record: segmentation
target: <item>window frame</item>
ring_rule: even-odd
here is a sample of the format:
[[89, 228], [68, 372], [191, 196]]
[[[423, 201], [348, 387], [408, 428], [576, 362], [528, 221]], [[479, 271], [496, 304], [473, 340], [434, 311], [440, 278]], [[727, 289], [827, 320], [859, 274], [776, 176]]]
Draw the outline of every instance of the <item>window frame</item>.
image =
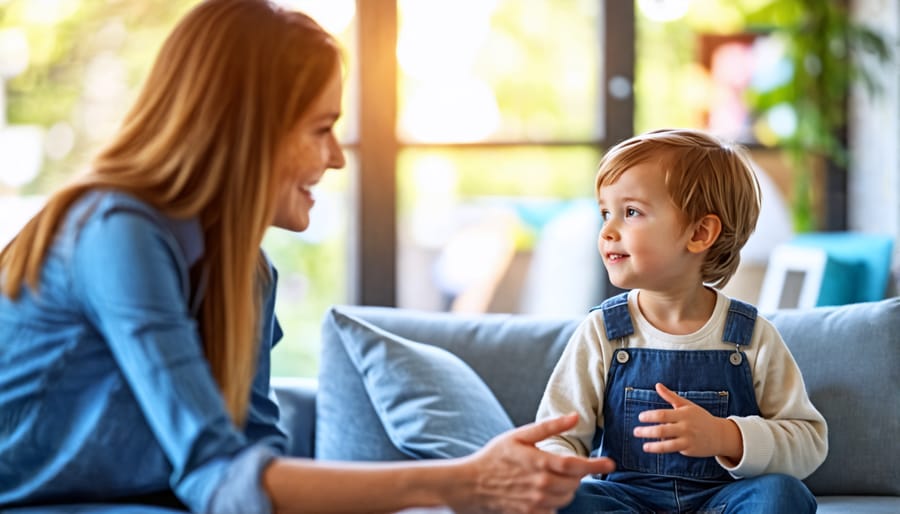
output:
[[[355, 209], [351, 219], [349, 301], [359, 305], [397, 306], [397, 180], [396, 173], [398, 154], [403, 148], [479, 148], [589, 146], [602, 150], [633, 135], [635, 42], [634, 3], [629, 1], [597, 0], [600, 14], [598, 24], [600, 53], [603, 57], [601, 81], [604, 97], [599, 117], [602, 121], [598, 136], [592, 139], [564, 141], [558, 140], [536, 141], [530, 140], [449, 144], [415, 143], [400, 142], [396, 132], [398, 68], [396, 55], [398, 24], [398, 9], [396, 0], [357, 0], [359, 84], [359, 138], [356, 147], [359, 159], [358, 175], [352, 178], [352, 197]], [[627, 91], [623, 95], [622, 85], [628, 85]], [[611, 82], [619, 87], [610, 87]]]

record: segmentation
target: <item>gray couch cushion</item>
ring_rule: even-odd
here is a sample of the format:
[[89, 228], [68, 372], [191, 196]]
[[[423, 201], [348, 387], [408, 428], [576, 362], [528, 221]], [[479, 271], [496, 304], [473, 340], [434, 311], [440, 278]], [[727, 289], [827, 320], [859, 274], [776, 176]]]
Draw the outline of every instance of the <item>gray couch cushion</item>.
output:
[[368, 397], [362, 377], [357, 371], [344, 346], [340, 335], [328, 312], [322, 327], [321, 353], [319, 375], [319, 388], [316, 401], [316, 416], [314, 452], [316, 458], [326, 460], [357, 460], [390, 461], [411, 459], [393, 445]]
[[[469, 365], [493, 392], [516, 426], [532, 422], [547, 381], [569, 338], [579, 323], [580, 319], [550, 318], [501, 314], [465, 315], [374, 307], [343, 306], [335, 308], [340, 312], [357, 317], [400, 337], [433, 345], [450, 351]], [[323, 347], [332, 336], [333, 327], [327, 320], [323, 325]], [[320, 380], [326, 373], [322, 367], [332, 350], [323, 348], [323, 358], [320, 367]]]
[[310, 458], [314, 456], [313, 452], [315, 421], [315, 404], [318, 385], [317, 380], [310, 378], [286, 377], [272, 377], [271, 384], [280, 408], [279, 428], [288, 436], [287, 454], [292, 456]]
[[[475, 452], [495, 436], [514, 427], [507, 415], [490, 390], [469, 366], [452, 353], [438, 347], [402, 338], [337, 309], [332, 309], [327, 316], [331, 334], [337, 334], [327, 344], [341, 344], [355, 371], [362, 379], [369, 401], [379, 417], [383, 428], [395, 447], [413, 458], [444, 458], [465, 456]], [[346, 378], [331, 374], [323, 375], [320, 383], [323, 408], [330, 404], [351, 406], [360, 400], [354, 395], [349, 395], [341, 385]], [[317, 453], [321, 459], [352, 458], [365, 448], [355, 450], [353, 433], [341, 433], [340, 442], [327, 438]], [[357, 408], [351, 408], [344, 412], [353, 416]], [[327, 409], [332, 414], [339, 409]]]
[[535, 318], [503, 315], [464, 316], [386, 308], [340, 306], [329, 313], [323, 323], [315, 443], [317, 458], [333, 460], [401, 460], [411, 458], [393, 444], [371, 400], [364, 380], [347, 349], [341, 327], [334, 316], [358, 318], [396, 336], [449, 350], [469, 366], [487, 385], [515, 425], [521, 425], [532, 421], [548, 378], [568, 339], [577, 324], [577, 320]]
[[897, 399], [900, 388], [900, 297], [882, 301], [807, 310], [781, 311], [767, 315], [781, 333], [801, 370], [810, 398], [827, 420], [829, 433], [829, 454], [824, 464], [805, 481], [813, 493], [835, 495], [861, 495], [865, 494], [900, 495], [900, 466], [896, 463], [900, 453], [900, 404]]
[[818, 496], [817, 501], [818, 505], [817, 514], [897, 514], [900, 510], [900, 497], [888, 496]]

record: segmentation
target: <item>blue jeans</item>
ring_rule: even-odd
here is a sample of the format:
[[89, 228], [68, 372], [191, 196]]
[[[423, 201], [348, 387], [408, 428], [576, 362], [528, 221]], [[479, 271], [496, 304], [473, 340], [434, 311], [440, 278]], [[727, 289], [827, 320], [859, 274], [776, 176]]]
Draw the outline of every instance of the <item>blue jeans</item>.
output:
[[635, 481], [618, 482], [590, 479], [583, 481], [571, 503], [559, 512], [564, 514], [627, 513], [654, 514], [667, 513], [764, 514], [815, 514], [817, 507], [815, 498], [800, 480], [784, 474], [768, 474], [710, 487], [709, 483], [659, 476], [648, 476], [639, 478]]

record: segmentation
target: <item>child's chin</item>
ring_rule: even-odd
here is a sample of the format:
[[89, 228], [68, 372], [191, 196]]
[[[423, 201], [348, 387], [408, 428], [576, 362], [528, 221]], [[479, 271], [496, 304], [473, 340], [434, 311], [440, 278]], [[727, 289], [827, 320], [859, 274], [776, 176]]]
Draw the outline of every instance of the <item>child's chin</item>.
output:
[[610, 283], [614, 286], [621, 289], [630, 289], [634, 287], [625, 279], [609, 275], [609, 279]]

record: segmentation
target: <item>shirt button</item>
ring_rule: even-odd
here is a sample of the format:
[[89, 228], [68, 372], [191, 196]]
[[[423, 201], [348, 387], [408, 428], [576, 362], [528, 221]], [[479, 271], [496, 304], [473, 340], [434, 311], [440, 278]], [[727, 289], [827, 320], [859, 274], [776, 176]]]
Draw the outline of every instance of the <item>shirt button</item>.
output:
[[741, 364], [742, 360], [742, 356], [739, 352], [735, 352], [730, 355], [729, 359], [732, 365], [737, 366]]
[[616, 357], [617, 361], [621, 364], [624, 364], [628, 362], [630, 357], [627, 351], [621, 350], [617, 352]]

